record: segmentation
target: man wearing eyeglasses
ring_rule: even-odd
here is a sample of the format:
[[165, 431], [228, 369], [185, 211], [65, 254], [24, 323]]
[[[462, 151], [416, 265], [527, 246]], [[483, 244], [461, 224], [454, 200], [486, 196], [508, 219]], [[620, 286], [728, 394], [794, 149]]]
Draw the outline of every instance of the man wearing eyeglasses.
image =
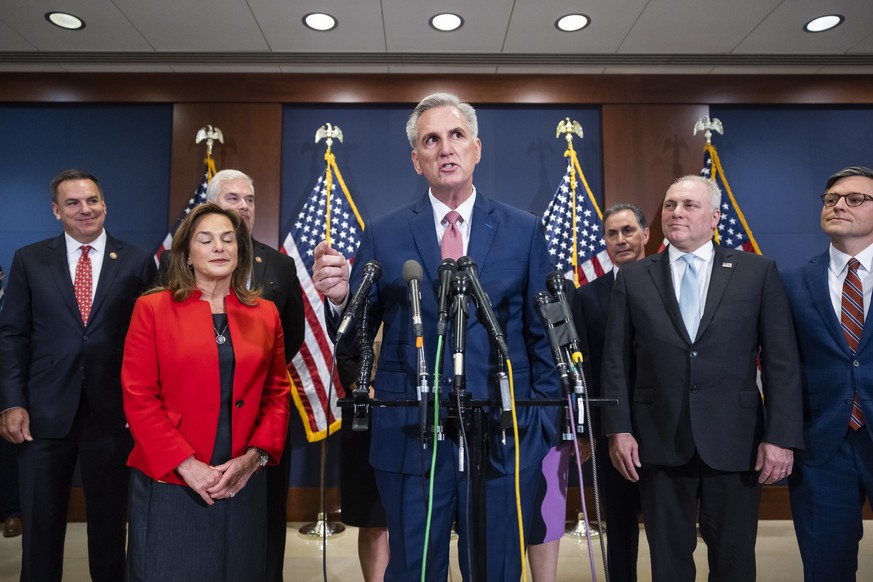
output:
[[791, 506], [806, 582], [829, 580], [851, 581], [856, 579], [858, 544], [863, 534], [862, 507], [873, 499], [873, 344], [873, 325], [865, 325], [873, 291], [873, 170], [866, 167], [849, 167], [831, 175], [822, 196], [821, 228], [831, 239], [830, 248], [801, 267], [785, 272], [783, 276], [794, 317], [804, 374], [803, 394], [805, 451], [797, 455], [794, 471], [789, 480]]

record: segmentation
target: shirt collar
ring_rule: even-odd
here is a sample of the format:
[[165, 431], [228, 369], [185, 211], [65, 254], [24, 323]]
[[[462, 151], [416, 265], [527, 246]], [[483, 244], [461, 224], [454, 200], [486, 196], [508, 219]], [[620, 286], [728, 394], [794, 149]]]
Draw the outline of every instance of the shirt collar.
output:
[[[93, 241], [87, 244], [96, 252], [102, 255], [104, 253], [107, 240], [107, 235], [105, 229], [103, 229], [98, 237]], [[83, 243], [76, 240], [67, 233], [64, 232], [66, 247], [68, 256], [78, 252]]]
[[[706, 242], [706, 243], [690, 253], [694, 255], [706, 263], [710, 262], [714, 254], [714, 243], [710, 240]], [[671, 245], [668, 248], [669, 259], [672, 266], [674, 263], [687, 253]]]
[[[839, 275], [845, 272], [848, 262], [853, 257], [837, 249], [831, 244], [829, 248], [829, 268], [835, 275]], [[869, 274], [873, 269], [873, 244], [853, 256], [860, 262], [863, 269]]]
[[[474, 185], [472, 194], [460, 205], [453, 210], [459, 213], [464, 223], [470, 224], [472, 214], [477, 192]], [[450, 208], [435, 197], [429, 188], [428, 194], [430, 202], [432, 206], [435, 217], [438, 223], [441, 223], [447, 213], [453, 209]]]

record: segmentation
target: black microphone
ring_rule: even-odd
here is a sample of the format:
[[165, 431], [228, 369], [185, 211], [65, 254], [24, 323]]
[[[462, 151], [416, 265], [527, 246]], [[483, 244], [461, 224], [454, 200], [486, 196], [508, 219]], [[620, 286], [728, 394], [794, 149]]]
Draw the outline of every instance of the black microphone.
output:
[[568, 345], [572, 353], [581, 353], [581, 347], [575, 326], [569, 302], [564, 291], [564, 286], [566, 279], [559, 271], [553, 271], [547, 276], [546, 283], [548, 289], [554, 296], [560, 306], [565, 324], [565, 332], [566, 340], [562, 342], [562, 345]]
[[361, 308], [364, 302], [367, 300], [371, 286], [380, 278], [382, 269], [380, 263], [375, 260], [370, 260], [364, 265], [361, 283], [344, 311], [340, 324], [337, 331], [335, 343], [338, 343], [348, 330]]
[[[567, 327], [561, 307], [549, 293], [542, 291], [535, 295], [535, 306], [544, 326], [552, 354], [561, 382], [564, 394], [569, 396], [573, 391], [573, 379], [571, 378], [569, 361], [561, 342], [564, 337], [564, 332], [563, 328]], [[562, 406], [562, 439], [566, 441], [572, 440], [573, 429], [570, 420], [569, 404], [565, 401]]]
[[477, 311], [495, 342], [503, 357], [504, 358], [509, 358], [509, 352], [503, 332], [495, 315], [489, 297], [482, 287], [478, 278], [476, 262], [470, 257], [466, 255], [458, 259], [458, 269], [468, 274], [471, 288], [477, 303]]
[[418, 379], [417, 392], [417, 397], [419, 401], [421, 438], [423, 447], [427, 449], [427, 411], [429, 387], [427, 382], [428, 378], [427, 368], [423, 343], [423, 325], [421, 311], [421, 303], [420, 284], [423, 272], [420, 264], [414, 260], [409, 260], [404, 263], [402, 271], [404, 279], [408, 287], [412, 323], [417, 352], [417, 375]]
[[413, 329], [417, 344], [423, 337], [423, 327], [421, 311], [421, 301], [420, 284], [423, 272], [421, 266], [417, 261], [410, 259], [404, 263], [402, 271], [404, 279], [409, 291], [409, 298]]
[[563, 324], [563, 313], [559, 305], [555, 301], [554, 297], [545, 291], [539, 291], [535, 297], [535, 306], [537, 311], [540, 316], [545, 329], [554, 361], [558, 366], [567, 365], [557, 331], [558, 326]]
[[444, 338], [446, 332], [447, 322], [449, 315], [450, 298], [452, 278], [457, 271], [457, 265], [454, 259], [450, 258], [446, 258], [441, 263], [438, 270], [439, 275], [438, 308], [437, 335]]
[[459, 271], [454, 274], [452, 281], [452, 292], [454, 299], [453, 305], [455, 310], [453, 355], [455, 387], [461, 389], [465, 388], [464, 371], [464, 358], [466, 338], [467, 308], [468, 295], [470, 290], [470, 279], [467, 273]]

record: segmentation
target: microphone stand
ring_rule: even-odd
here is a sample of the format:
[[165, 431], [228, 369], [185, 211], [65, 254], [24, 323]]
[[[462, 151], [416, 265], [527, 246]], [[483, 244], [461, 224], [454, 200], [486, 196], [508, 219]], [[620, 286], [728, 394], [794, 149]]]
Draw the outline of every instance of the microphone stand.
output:
[[369, 331], [368, 324], [369, 301], [366, 301], [363, 306], [361, 315], [358, 320], [356, 328], [358, 336], [358, 345], [360, 356], [358, 375], [355, 388], [352, 392], [354, 403], [352, 425], [352, 431], [367, 431], [369, 423], [370, 397], [369, 391], [370, 381], [374, 359], [374, 354], [372, 338]]

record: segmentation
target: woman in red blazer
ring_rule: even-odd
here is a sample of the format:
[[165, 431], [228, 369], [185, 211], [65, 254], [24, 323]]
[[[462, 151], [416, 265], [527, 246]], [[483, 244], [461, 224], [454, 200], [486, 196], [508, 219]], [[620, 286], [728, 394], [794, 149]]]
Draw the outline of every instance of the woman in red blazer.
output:
[[282, 328], [274, 303], [260, 300], [259, 291], [247, 289], [251, 265], [250, 235], [236, 213], [208, 203], [195, 208], [180, 226], [174, 238], [166, 287], [157, 288], [137, 301], [125, 345], [122, 373], [125, 411], [135, 443], [128, 462], [133, 469], [131, 492], [128, 559], [128, 580], [262, 580], [264, 575], [265, 481], [259, 468], [280, 459], [287, 432], [290, 386], [285, 365]]

